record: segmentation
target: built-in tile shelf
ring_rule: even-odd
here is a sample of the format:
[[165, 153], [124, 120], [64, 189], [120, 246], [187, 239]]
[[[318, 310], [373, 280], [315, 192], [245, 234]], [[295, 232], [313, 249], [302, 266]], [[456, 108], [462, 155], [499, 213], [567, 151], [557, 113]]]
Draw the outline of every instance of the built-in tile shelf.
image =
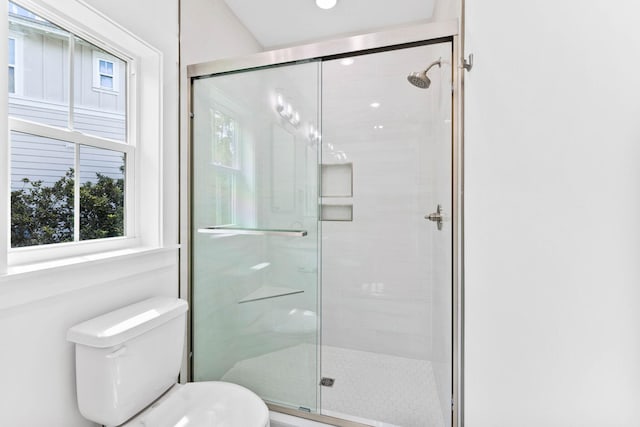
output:
[[321, 206], [321, 221], [353, 221], [353, 208], [352, 204], [329, 204], [323, 202]]
[[238, 301], [239, 304], [273, 298], [302, 293], [305, 292], [302, 290], [284, 287], [268, 286], [262, 286], [242, 299]]
[[353, 163], [340, 163], [338, 164], [321, 164], [321, 197], [353, 197]]
[[353, 221], [353, 163], [338, 163], [336, 164], [321, 164], [321, 209], [320, 216], [322, 221]]

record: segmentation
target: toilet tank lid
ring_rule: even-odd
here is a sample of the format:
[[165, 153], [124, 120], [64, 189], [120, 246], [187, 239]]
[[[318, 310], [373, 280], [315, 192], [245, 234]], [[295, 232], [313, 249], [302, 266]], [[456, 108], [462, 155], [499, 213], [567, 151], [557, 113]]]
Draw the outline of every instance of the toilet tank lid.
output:
[[103, 348], [111, 347], [122, 343], [154, 328], [186, 312], [188, 308], [187, 302], [178, 298], [164, 297], [154, 297], [149, 299], [124, 307], [78, 324], [69, 329], [67, 335], [67, 340], [74, 343], [92, 347]]

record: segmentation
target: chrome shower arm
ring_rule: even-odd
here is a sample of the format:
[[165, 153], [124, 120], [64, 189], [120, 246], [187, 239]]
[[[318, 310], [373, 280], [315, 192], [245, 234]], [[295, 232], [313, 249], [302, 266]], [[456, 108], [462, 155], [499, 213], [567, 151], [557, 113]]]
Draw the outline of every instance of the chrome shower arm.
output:
[[435, 61], [428, 66], [425, 71], [425, 74], [432, 68], [437, 65], [439, 67], [441, 67], [442, 62], [442, 58], [439, 58], [439, 59]]

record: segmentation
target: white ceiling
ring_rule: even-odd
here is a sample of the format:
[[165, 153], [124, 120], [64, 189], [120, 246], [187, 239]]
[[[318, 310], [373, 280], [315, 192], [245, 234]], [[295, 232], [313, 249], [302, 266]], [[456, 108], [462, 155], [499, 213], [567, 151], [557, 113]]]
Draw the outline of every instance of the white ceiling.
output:
[[351, 34], [362, 33], [405, 24], [424, 22], [432, 16], [435, 0], [338, 0], [338, 4], [333, 9], [323, 10], [317, 7], [314, 0], [225, 0], [228, 6], [264, 48], [270, 48], [307, 42]]

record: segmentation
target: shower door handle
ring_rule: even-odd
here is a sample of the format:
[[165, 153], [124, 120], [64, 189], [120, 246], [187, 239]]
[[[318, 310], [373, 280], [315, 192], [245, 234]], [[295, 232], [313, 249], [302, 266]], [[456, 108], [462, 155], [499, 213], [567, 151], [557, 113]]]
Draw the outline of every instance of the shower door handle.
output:
[[444, 218], [444, 216], [442, 212], [442, 207], [439, 203], [437, 206], [436, 212], [428, 214], [424, 217], [430, 221], [436, 222], [437, 228], [438, 230], [442, 230]]
[[249, 228], [222, 226], [211, 226], [213, 227], [199, 228], [197, 233], [212, 234], [237, 235], [254, 235], [275, 236], [298, 237], [302, 237], [307, 236], [307, 230], [279, 229], [269, 229]]

